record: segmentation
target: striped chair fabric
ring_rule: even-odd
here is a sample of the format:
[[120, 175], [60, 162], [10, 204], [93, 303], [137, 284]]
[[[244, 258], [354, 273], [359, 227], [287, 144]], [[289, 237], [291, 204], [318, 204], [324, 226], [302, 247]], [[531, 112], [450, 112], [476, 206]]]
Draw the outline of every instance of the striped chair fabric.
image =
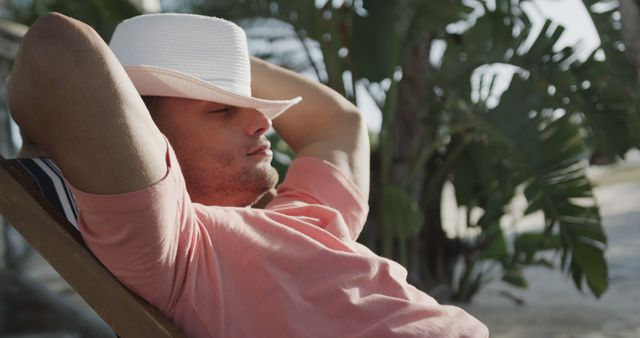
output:
[[59, 168], [54, 163], [51, 159], [45, 158], [27, 158], [25, 159], [17, 159], [17, 161], [35, 180], [39, 189], [43, 196], [62, 212], [70, 223], [74, 225], [78, 230], [77, 218], [78, 212], [73, 195], [66, 183]]

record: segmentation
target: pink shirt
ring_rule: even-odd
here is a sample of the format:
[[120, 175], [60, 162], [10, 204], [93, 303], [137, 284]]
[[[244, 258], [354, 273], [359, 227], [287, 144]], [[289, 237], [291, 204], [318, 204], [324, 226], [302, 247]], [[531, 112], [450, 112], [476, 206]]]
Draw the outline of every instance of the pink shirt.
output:
[[80, 209], [79, 222], [84, 240], [100, 260], [126, 285], [163, 311], [190, 337], [301, 337], [488, 337], [487, 327], [459, 308], [440, 305], [430, 297], [406, 282], [407, 271], [400, 265], [377, 255], [355, 241], [363, 226], [368, 210], [366, 201], [351, 181], [329, 162], [309, 157], [299, 158], [292, 163], [276, 198], [264, 209], [205, 206], [190, 201], [179, 165], [170, 146], [167, 157], [168, 173], [161, 181], [140, 191], [116, 195], [93, 195], [73, 189]]

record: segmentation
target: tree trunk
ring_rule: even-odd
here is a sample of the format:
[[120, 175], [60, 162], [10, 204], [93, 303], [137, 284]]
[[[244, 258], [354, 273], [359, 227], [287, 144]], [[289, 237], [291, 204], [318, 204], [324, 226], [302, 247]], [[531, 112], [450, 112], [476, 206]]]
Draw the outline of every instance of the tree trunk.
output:
[[[640, 84], [640, 0], [619, 0], [619, 10], [621, 14], [621, 21], [622, 27], [621, 34], [624, 41], [627, 56], [634, 67], [636, 71], [636, 78]], [[640, 86], [637, 90], [638, 94], [640, 94]]]
[[[438, 170], [441, 159], [434, 155], [425, 163], [421, 163], [417, 174], [408, 181], [408, 176], [420, 150], [425, 147], [431, 147], [437, 136], [435, 128], [437, 112], [430, 111], [427, 104], [432, 95], [431, 86], [426, 82], [430, 74], [434, 71], [429, 61], [430, 48], [433, 38], [428, 32], [418, 36], [403, 65], [403, 76], [398, 85], [398, 97], [393, 131], [394, 135], [393, 161], [390, 181], [395, 185], [407, 187], [413, 199], [421, 202], [420, 206], [425, 214], [424, 224], [418, 236], [410, 241], [409, 278], [410, 282], [420, 288], [435, 294], [436, 298], [448, 298], [449, 292], [452, 258], [448, 249], [450, 242], [442, 228], [440, 209], [443, 182], [434, 175]], [[426, 192], [434, 192], [426, 199]]]
[[[432, 138], [432, 135], [424, 135], [432, 130], [424, 123], [429, 113], [425, 103], [428, 98], [425, 83], [428, 74], [433, 71], [429, 61], [429, 56], [432, 36], [426, 33], [417, 37], [404, 62], [402, 78], [398, 84], [397, 104], [395, 108], [395, 116], [394, 120], [391, 177], [390, 182], [395, 185], [406, 187], [413, 200], [419, 200], [422, 193], [422, 185], [425, 175], [422, 171], [408, 182], [408, 178], [411, 168], [415, 161], [420, 147], [419, 143], [422, 137]], [[420, 249], [422, 245], [418, 239], [414, 238], [409, 240], [407, 244], [409, 260], [406, 264], [409, 274], [408, 278], [410, 282], [420, 288], [425, 288], [425, 282], [420, 273], [426, 261]], [[433, 214], [426, 214], [425, 219], [430, 219]], [[421, 206], [424, 211], [428, 213], [423, 206]]]
[[[429, 130], [423, 121], [427, 120], [429, 112], [425, 105], [428, 95], [425, 84], [428, 74], [433, 71], [429, 62], [430, 47], [432, 38], [430, 34], [424, 34], [417, 38], [413, 47], [409, 52], [403, 66], [403, 74], [398, 86], [398, 96], [394, 122], [393, 138], [394, 136], [393, 159], [391, 174], [391, 182], [403, 186], [409, 173], [409, 168], [414, 161], [418, 152], [420, 137]], [[411, 182], [410, 194], [416, 197], [420, 192], [420, 185], [415, 182]]]
[[448, 168], [441, 168], [445, 157], [436, 153], [430, 156], [425, 163], [421, 163], [416, 175], [407, 183], [407, 178], [420, 150], [428, 149], [436, 142], [437, 134], [436, 126], [439, 112], [429, 110], [428, 102], [433, 97], [432, 85], [426, 82], [434, 70], [429, 61], [430, 50], [433, 37], [427, 32], [418, 37], [415, 44], [408, 54], [403, 67], [403, 77], [398, 86], [398, 98], [394, 123], [394, 140], [392, 174], [392, 183], [407, 187], [413, 199], [419, 202], [425, 217], [420, 234], [410, 241], [409, 282], [428, 292], [435, 298], [441, 300], [449, 300], [452, 294], [452, 283], [453, 269], [458, 257], [458, 241], [447, 238], [443, 228], [441, 215], [442, 191], [446, 178], [440, 172]]

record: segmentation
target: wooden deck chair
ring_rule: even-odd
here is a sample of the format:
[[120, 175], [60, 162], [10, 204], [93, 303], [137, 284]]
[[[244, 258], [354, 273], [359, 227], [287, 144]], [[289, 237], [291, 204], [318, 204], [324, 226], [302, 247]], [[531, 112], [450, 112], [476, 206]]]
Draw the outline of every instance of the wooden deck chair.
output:
[[39, 187], [38, 183], [18, 160], [6, 160], [0, 156], [0, 212], [7, 220], [54, 268], [119, 336], [125, 338], [151, 337], [155, 338], [170, 337], [186, 337], [169, 320], [163, 313], [132, 292], [115, 278], [92, 254], [84, 243], [78, 230], [67, 219], [69, 210], [45, 198]]

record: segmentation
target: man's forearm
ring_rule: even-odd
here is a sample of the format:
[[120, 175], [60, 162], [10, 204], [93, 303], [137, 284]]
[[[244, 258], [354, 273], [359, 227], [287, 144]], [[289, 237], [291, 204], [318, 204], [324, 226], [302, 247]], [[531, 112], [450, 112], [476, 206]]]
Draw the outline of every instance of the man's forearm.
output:
[[251, 61], [252, 79], [252, 90], [254, 96], [266, 99], [280, 99], [301, 96], [303, 100], [273, 120], [274, 128], [292, 148], [295, 152], [309, 145], [335, 133], [337, 127], [355, 128], [361, 119], [357, 108], [352, 103], [330, 88], [319, 83], [305, 78], [301, 75], [252, 57]]
[[310, 156], [331, 162], [336, 166], [354, 182], [366, 200], [369, 189], [369, 157], [370, 149], [367, 129], [361, 114], [353, 104], [332, 89], [319, 83], [307, 79], [295, 73], [254, 58], [252, 58], [252, 92], [257, 97], [268, 99], [280, 99], [301, 96], [303, 100], [273, 120], [274, 129], [288, 143], [298, 156]]

